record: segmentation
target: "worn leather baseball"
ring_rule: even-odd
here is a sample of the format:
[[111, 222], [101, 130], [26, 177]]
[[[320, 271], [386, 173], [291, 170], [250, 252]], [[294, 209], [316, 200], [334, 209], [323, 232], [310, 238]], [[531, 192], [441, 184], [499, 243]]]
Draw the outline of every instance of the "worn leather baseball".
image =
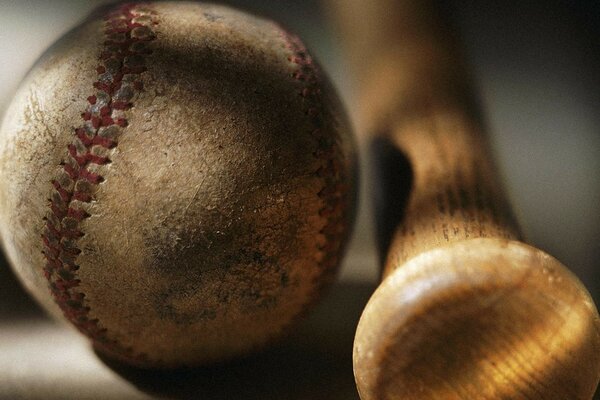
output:
[[95, 348], [108, 356], [137, 366], [170, 367], [218, 361], [251, 351], [283, 333], [315, 300], [331, 280], [342, 253], [353, 214], [354, 155], [347, 122], [323, 73], [298, 38], [273, 23], [224, 7], [194, 3], [146, 3], [120, 5], [100, 10], [49, 49], [27, 77], [7, 111], [0, 131], [0, 228], [4, 249], [16, 273], [30, 292], [53, 314], [62, 315], [92, 340]]

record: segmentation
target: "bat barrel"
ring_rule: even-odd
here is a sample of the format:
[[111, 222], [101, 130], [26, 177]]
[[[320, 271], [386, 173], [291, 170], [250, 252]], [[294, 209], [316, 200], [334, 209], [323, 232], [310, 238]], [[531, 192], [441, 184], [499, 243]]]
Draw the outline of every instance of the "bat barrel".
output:
[[363, 313], [356, 332], [353, 358], [356, 381], [362, 400], [408, 399], [591, 399], [599, 379], [600, 353], [600, 319], [589, 294], [574, 276], [555, 259], [536, 249], [517, 241], [483, 238], [455, 242], [423, 253], [413, 258], [390, 274], [374, 293]]

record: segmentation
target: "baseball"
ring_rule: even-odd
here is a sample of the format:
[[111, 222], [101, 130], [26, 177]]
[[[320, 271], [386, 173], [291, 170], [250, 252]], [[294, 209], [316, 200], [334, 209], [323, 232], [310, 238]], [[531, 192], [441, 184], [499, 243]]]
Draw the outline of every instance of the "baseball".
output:
[[178, 2], [126, 4], [101, 9], [51, 47], [26, 77], [4, 117], [0, 130], [0, 230], [4, 252], [25, 287], [51, 313], [67, 320], [92, 341], [94, 348], [111, 358], [141, 367], [172, 367], [216, 362], [260, 348], [289, 329], [329, 284], [340, 261], [352, 219], [354, 198], [354, 151], [347, 121], [326, 77], [299, 39], [274, 23], [223, 6]]

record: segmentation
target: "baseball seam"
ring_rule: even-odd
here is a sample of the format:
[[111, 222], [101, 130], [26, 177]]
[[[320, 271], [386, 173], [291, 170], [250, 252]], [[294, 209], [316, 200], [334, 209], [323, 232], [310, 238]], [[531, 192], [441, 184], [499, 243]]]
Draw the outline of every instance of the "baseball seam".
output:
[[45, 227], [42, 235], [43, 251], [46, 262], [43, 271], [54, 299], [66, 317], [83, 333], [92, 339], [96, 347], [114, 355], [129, 358], [145, 358], [144, 354], [134, 355], [133, 350], [110, 338], [98, 319], [91, 318], [84, 293], [77, 289], [81, 282], [77, 274], [79, 267], [77, 259], [81, 251], [76, 242], [86, 234], [80, 230], [79, 223], [90, 217], [84, 205], [94, 201], [94, 190], [104, 179], [100, 173], [100, 167], [110, 163], [109, 151], [117, 145], [117, 140], [127, 125], [127, 112], [133, 105], [131, 101], [135, 94], [144, 88], [140, 76], [146, 69], [144, 56], [152, 53], [147, 44], [157, 36], [151, 27], [157, 24], [154, 11], [134, 3], [120, 5], [105, 16], [105, 38], [100, 56], [100, 64], [97, 68], [97, 80], [93, 85], [97, 92], [87, 98], [88, 105], [81, 115], [83, 122], [75, 129], [73, 140], [68, 146], [67, 160], [62, 162], [60, 174], [51, 181], [53, 188], [49, 202], [49, 209], [44, 217]]
[[296, 65], [296, 69], [290, 76], [301, 84], [301, 88], [298, 93], [303, 99], [303, 108], [306, 115], [310, 120], [313, 128], [311, 135], [317, 143], [317, 149], [312, 155], [321, 162], [320, 166], [312, 173], [325, 181], [323, 188], [318, 192], [318, 196], [322, 201], [323, 205], [319, 211], [319, 216], [328, 220], [319, 233], [325, 238], [325, 242], [320, 242], [317, 247], [319, 251], [318, 260], [321, 269], [326, 276], [319, 277], [319, 286], [323, 287], [333, 278], [335, 269], [338, 263], [342, 245], [342, 240], [346, 227], [346, 219], [347, 195], [349, 188], [343, 173], [341, 147], [334, 136], [325, 134], [324, 129], [323, 101], [321, 87], [320, 69], [299, 38], [281, 29], [285, 47], [291, 54], [287, 60]]

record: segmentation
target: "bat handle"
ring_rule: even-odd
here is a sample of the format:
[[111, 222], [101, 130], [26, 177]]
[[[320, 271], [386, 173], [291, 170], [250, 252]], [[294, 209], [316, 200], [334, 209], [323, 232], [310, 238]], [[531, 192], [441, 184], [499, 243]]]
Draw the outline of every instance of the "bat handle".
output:
[[521, 233], [500, 187], [486, 139], [463, 56], [452, 32], [431, 7], [423, 6], [424, 2], [398, 2], [390, 3], [389, 15], [378, 28], [389, 35], [385, 48], [371, 51], [372, 60], [361, 95], [361, 128], [373, 133], [373, 156], [377, 178], [377, 207], [380, 245], [386, 256], [382, 282], [365, 308], [357, 329], [354, 351], [354, 367], [358, 388], [363, 399], [493, 399], [508, 398], [531, 399], [590, 399], [600, 378], [600, 318], [589, 294], [576, 277], [554, 258], [521, 242]]
[[373, 71], [369, 74], [371, 83], [364, 91], [362, 103], [370, 106], [363, 112], [369, 129], [374, 135], [372, 142], [372, 156], [376, 178], [376, 204], [380, 246], [383, 254], [388, 254], [383, 273], [385, 277], [404, 262], [422, 252], [444, 244], [472, 238], [492, 238], [521, 239], [521, 233], [503, 193], [494, 167], [467, 69], [453, 31], [446, 26], [433, 7], [419, 7], [411, 3], [405, 6], [414, 18], [406, 18], [387, 52], [382, 52], [373, 63]]

